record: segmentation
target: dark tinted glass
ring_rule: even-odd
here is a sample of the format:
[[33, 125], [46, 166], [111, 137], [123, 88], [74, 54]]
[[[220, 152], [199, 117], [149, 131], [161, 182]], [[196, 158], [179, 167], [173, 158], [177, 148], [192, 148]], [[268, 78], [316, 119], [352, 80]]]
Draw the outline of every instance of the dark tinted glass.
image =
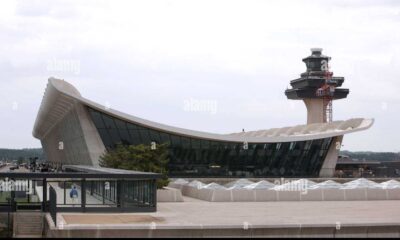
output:
[[151, 141], [158, 143], [162, 142], [160, 140], [160, 135], [158, 131], [153, 130], [149, 130], [150, 137]]
[[138, 131], [139, 130], [134, 129], [130, 129], [128, 130], [132, 141], [133, 146], [134, 145], [138, 145], [142, 143], [141, 137]]
[[119, 134], [119, 131], [116, 129], [108, 129], [108, 132], [110, 136], [113, 143], [115, 144], [122, 143], [122, 140]]
[[190, 138], [184, 136], [182, 137], [181, 138], [181, 144], [183, 148], [191, 148], [191, 143]]
[[115, 122], [117, 128], [120, 129], [127, 129], [126, 123], [121, 120], [117, 119], [114, 118], [114, 122]]
[[108, 116], [109, 115], [102, 114], [102, 116], [105, 126], [105, 128], [111, 129], [115, 129], [116, 127], [112, 117]]
[[169, 136], [171, 137], [171, 141], [172, 145], [181, 147], [181, 140], [180, 136], [173, 135]]
[[191, 140], [191, 144], [192, 148], [195, 148], [200, 149], [200, 145], [201, 147], [200, 142], [200, 141], [201, 140], [192, 138]]
[[151, 143], [151, 139], [149, 133], [150, 132], [146, 129], [141, 129], [143, 130], [138, 130], [138, 133], [139, 131], [141, 137], [142, 143], [143, 144], [149, 145]]
[[121, 143], [126, 144], [124, 145], [129, 145], [133, 144], [133, 141], [132, 141], [128, 130], [126, 129], [118, 129], [118, 132], [121, 138]]
[[332, 138], [320, 139], [305, 141], [273, 143], [247, 143], [247, 149], [245, 148], [246, 144], [242, 142], [232, 142], [214, 141], [184, 136], [180, 136], [134, 124], [110, 116], [89, 108], [89, 112], [104, 144], [109, 149], [114, 148], [117, 143], [138, 145], [139, 144], [149, 144], [153, 141], [160, 143], [170, 143], [169, 148], [169, 155], [170, 161], [168, 167], [169, 177], [217, 177], [219, 176], [234, 177], [317, 177], [329, 148], [333, 143]]
[[171, 140], [170, 139], [170, 135], [167, 133], [160, 132], [161, 143], [166, 143], [170, 144]]
[[138, 126], [130, 123], [127, 123], [127, 127], [129, 130], [134, 129], [139, 129], [136, 127]]
[[105, 128], [105, 126], [103, 122], [103, 120], [100, 113], [92, 110], [89, 111], [89, 112], [92, 118], [94, 123], [95, 123], [96, 127], [101, 128]]
[[109, 135], [107, 130], [105, 129], [98, 129], [98, 131], [103, 142], [105, 146], [109, 148], [113, 146], [113, 141], [112, 141], [110, 136]]

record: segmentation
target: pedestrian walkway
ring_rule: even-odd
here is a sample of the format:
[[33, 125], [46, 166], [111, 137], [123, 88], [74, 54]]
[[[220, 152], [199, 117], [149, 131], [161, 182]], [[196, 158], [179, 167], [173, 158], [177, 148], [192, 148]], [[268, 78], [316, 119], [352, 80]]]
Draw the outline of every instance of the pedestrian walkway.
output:
[[[78, 196], [77, 200], [75, 200], [75, 202], [70, 198], [69, 193], [71, 189], [69, 188], [70, 189], [67, 188], [65, 192], [63, 188], [59, 187], [57, 183], [55, 182], [49, 182], [47, 188], [47, 197], [49, 200], [49, 194], [50, 190], [49, 189], [51, 185], [55, 190], [57, 194], [57, 204], [64, 204], [64, 193], [66, 194], [65, 199], [67, 206], [70, 205], [70, 206], [77, 205], [81, 204], [80, 199], [81, 193], [82, 195], [81, 190], [79, 186], [77, 186]], [[89, 194], [86, 194], [86, 204], [97, 205], [97, 204], [103, 206], [103, 202], [97, 199]], [[41, 186], [36, 186], [36, 192], [41, 202], [44, 200], [42, 198], [43, 194], [43, 187]]]

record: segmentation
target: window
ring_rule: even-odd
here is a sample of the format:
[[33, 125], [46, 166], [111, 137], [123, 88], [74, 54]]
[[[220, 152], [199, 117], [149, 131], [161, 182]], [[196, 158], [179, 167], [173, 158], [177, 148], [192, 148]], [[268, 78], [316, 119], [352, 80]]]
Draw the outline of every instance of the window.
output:
[[214, 141], [210, 141], [210, 147], [213, 149], [218, 149], [220, 146], [219, 142]]
[[293, 150], [295, 148], [296, 144], [296, 142], [291, 142], [290, 145], [289, 150]]
[[204, 149], [209, 149], [210, 147], [210, 141], [206, 140], [201, 140], [201, 148]]
[[108, 116], [103, 114], [102, 117], [104, 121], [105, 125], [105, 128], [110, 129], [115, 129], [116, 127], [114, 122], [112, 118]]
[[248, 143], [248, 150], [243, 149], [243, 142], [228, 142], [215, 140], [213, 141], [192, 137], [182, 136], [171, 134], [153, 129], [134, 123], [129, 123], [92, 109], [88, 110], [106, 148], [111, 149], [118, 143], [139, 145], [137, 144], [149, 144], [153, 141], [160, 143], [170, 143], [169, 148], [170, 160], [168, 170], [171, 177], [190, 177], [197, 176], [201, 177], [214, 176], [227, 176], [263, 177], [278, 176], [303, 177], [317, 177], [320, 169], [325, 158], [329, 147], [332, 143], [332, 138], [318, 139], [306, 141], [301, 141], [277, 143]]
[[304, 150], [309, 150], [310, 149], [313, 142], [312, 139], [311, 141], [307, 141], [305, 145]]
[[134, 129], [138, 129], [137, 125], [131, 124], [132, 123], [127, 123], [127, 127], [129, 130]]
[[142, 142], [142, 144], [149, 145], [151, 142], [150, 136], [148, 130], [144, 129], [140, 130], [137, 131], [140, 133], [140, 134]]
[[109, 135], [107, 130], [103, 129], [98, 129], [99, 134], [105, 146], [110, 148], [111, 147], [113, 146], [113, 141], [112, 141], [110, 136]]
[[127, 129], [118, 129], [119, 134], [121, 138], [121, 143], [126, 144], [124, 145], [128, 145], [132, 144], [132, 141], [129, 133]]
[[127, 129], [127, 127], [125, 123], [125, 122], [122, 121], [118, 119], [114, 119], [116, 126], [118, 129]]
[[191, 140], [191, 144], [192, 148], [194, 148], [199, 149], [200, 147], [200, 140], [193, 138]]
[[180, 136], [173, 135], [169, 135], [171, 136], [171, 141], [172, 145], [181, 146], [181, 141]]
[[100, 113], [92, 110], [89, 111], [89, 112], [92, 118], [94, 123], [97, 128], [105, 128], [105, 126], [102, 118]]
[[331, 143], [332, 138], [328, 138], [324, 139], [322, 146], [322, 149], [327, 150], [328, 150]]
[[132, 144], [137, 145], [141, 144], [142, 142], [141, 137], [137, 129], [129, 129], [129, 133], [131, 138]]
[[170, 144], [171, 143], [170, 136], [169, 134], [162, 132], [160, 132], [160, 137], [161, 143], [166, 143]]
[[118, 130], [114, 128], [115, 129], [108, 129], [109, 134], [111, 137], [111, 139], [114, 145], [117, 144], [122, 143], [121, 137], [120, 136]]
[[181, 141], [182, 147], [186, 148], [190, 148], [191, 147], [190, 138], [186, 137], [181, 137]]
[[149, 130], [150, 138], [152, 142], [160, 143], [160, 135], [158, 131], [154, 130]]

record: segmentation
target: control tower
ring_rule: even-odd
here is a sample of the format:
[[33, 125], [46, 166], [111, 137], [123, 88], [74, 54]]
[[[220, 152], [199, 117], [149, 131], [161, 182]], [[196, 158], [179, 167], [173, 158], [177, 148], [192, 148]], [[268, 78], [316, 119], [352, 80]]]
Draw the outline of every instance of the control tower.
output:
[[311, 50], [312, 54], [302, 60], [306, 64], [307, 70], [299, 76], [301, 77], [290, 82], [292, 89], [287, 89], [285, 93], [288, 99], [295, 100], [303, 100], [307, 108], [307, 124], [332, 122], [332, 102], [333, 100], [346, 98], [350, 89], [340, 88], [344, 81], [344, 77], [334, 77], [332, 72], [330, 72], [329, 63], [331, 57], [323, 55], [321, 48], [312, 48]]

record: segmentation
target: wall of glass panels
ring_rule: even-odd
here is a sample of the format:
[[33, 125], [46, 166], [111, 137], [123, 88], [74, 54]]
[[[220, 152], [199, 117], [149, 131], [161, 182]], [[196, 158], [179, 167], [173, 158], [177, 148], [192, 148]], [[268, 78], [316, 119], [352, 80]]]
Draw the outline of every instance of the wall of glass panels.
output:
[[96, 180], [98, 181], [88, 181], [87, 188], [86, 186], [86, 191], [92, 196], [97, 199], [102, 201], [103, 204], [116, 204], [117, 202], [117, 181], [115, 180], [103, 181]]
[[[155, 186], [151, 180], [125, 180], [119, 182], [121, 189], [119, 190], [121, 193], [121, 197], [119, 201], [124, 208], [133, 207], [139, 207], [154, 206], [155, 199], [154, 198]], [[95, 181], [87, 181], [87, 193], [91, 196], [103, 202], [101, 203], [110, 205], [117, 204], [118, 200], [118, 184], [116, 180], [102, 181], [97, 180]]]
[[[68, 211], [75, 211], [71, 208], [81, 208], [82, 202], [86, 209], [93, 209], [100, 208], [99, 213], [103, 210], [108, 211], [103, 208], [116, 208], [113, 210], [118, 211], [117, 207], [122, 210], [137, 209], [138, 212], [141, 209], [152, 208], [156, 207], [156, 179], [136, 179], [132, 180], [128, 179], [92, 179], [83, 181], [75, 181], [58, 179], [46, 181], [49, 188], [51, 186], [56, 189], [57, 198], [56, 203], [58, 208], [70, 208]], [[78, 197], [73, 199], [70, 195], [71, 187], [75, 186], [78, 193]]]
[[134, 181], [125, 181], [122, 190], [124, 202], [123, 200], [124, 207], [140, 207], [150, 205], [154, 202], [155, 202], [155, 195], [153, 194], [155, 190], [155, 185], [151, 184], [151, 180], [138, 180]]
[[329, 148], [332, 143], [332, 138], [328, 138], [305, 141], [274, 143], [248, 143], [247, 149], [244, 143], [240, 142], [228, 142], [209, 140], [185, 136], [181, 136], [171, 133], [160, 131], [123, 121], [119, 119], [93, 109], [89, 108], [89, 112], [103, 142], [107, 149], [112, 149], [119, 143], [130, 145], [158, 143], [168, 143], [170, 160], [168, 168], [170, 177], [278, 177], [317, 177], [321, 168]]

